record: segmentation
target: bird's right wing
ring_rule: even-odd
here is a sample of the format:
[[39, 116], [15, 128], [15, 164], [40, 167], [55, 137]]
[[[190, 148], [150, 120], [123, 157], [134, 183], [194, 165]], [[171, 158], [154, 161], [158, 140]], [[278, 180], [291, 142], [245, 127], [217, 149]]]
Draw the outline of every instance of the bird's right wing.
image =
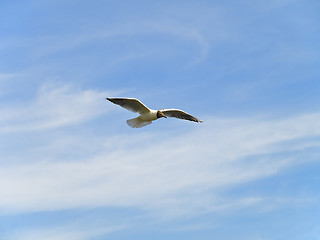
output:
[[160, 111], [164, 113], [163, 114], [169, 117], [173, 117], [186, 120], [197, 122], [202, 122], [201, 120], [181, 110], [177, 109], [163, 109]]
[[137, 99], [133, 98], [107, 98], [107, 100], [108, 100], [115, 104], [119, 105], [124, 108], [130, 111], [142, 114], [150, 112], [150, 109]]

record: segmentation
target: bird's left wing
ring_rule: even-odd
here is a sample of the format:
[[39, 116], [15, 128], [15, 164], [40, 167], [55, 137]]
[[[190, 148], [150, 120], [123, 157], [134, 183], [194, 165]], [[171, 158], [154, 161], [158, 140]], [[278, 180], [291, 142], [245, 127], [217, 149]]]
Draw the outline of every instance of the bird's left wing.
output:
[[130, 111], [139, 113], [141, 114], [150, 112], [150, 109], [137, 99], [133, 98], [107, 98], [107, 100], [108, 100], [115, 104], [119, 105], [124, 108]]
[[177, 109], [164, 109], [160, 111], [168, 117], [173, 117], [186, 120], [197, 122], [202, 122], [201, 120], [181, 110]]

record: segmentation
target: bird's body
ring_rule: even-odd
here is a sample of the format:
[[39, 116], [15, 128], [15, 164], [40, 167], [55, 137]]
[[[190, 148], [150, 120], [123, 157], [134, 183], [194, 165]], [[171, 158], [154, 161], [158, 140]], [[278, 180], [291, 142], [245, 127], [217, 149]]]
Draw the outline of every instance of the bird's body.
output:
[[152, 121], [156, 120], [163, 117], [165, 118], [170, 117], [174, 117], [191, 121], [198, 122], [202, 122], [202, 121], [181, 110], [177, 109], [166, 109], [156, 110], [150, 109], [137, 99], [133, 98], [106, 98], [113, 103], [121, 106], [126, 109], [130, 111], [135, 112], [140, 114], [140, 116], [132, 119], [127, 120], [127, 124], [132, 127], [134, 128], [138, 128], [143, 127], [152, 123]]
[[144, 121], [153, 121], [158, 119], [157, 115], [157, 111], [152, 109], [150, 109], [150, 112], [144, 113], [139, 116], [139, 118], [143, 120]]

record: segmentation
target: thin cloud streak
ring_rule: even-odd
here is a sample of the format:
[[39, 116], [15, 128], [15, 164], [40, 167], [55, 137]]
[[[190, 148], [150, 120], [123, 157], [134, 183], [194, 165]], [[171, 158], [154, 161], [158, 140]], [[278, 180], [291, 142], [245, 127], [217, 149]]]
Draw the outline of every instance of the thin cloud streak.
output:
[[56, 227], [36, 229], [29, 229], [21, 232], [10, 234], [5, 239], [12, 240], [68, 240], [82, 240], [91, 239], [95, 237], [108, 234], [122, 230], [128, 227], [126, 226], [109, 226], [111, 227], [102, 226], [99, 228], [92, 228], [86, 224], [82, 229], [76, 228], [73, 226]]

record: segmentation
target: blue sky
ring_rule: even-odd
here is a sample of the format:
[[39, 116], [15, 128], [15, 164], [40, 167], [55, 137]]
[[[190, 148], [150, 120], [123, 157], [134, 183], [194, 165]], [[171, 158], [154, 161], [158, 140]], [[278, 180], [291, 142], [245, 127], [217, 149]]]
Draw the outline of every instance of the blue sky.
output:
[[[4, 0], [0, 5], [0, 239], [13, 240], [35, 240], [166, 239], [170, 240], [221, 239], [235, 240], [320, 239], [319, 175], [320, 167], [320, 81], [320, 2], [315, 0], [223, 1], [59, 1], [8, 1]], [[137, 97], [151, 108], [180, 108], [203, 120], [202, 124], [172, 119], [161, 119], [141, 129], [130, 129], [124, 121], [136, 115], [106, 101], [106, 97]]]

